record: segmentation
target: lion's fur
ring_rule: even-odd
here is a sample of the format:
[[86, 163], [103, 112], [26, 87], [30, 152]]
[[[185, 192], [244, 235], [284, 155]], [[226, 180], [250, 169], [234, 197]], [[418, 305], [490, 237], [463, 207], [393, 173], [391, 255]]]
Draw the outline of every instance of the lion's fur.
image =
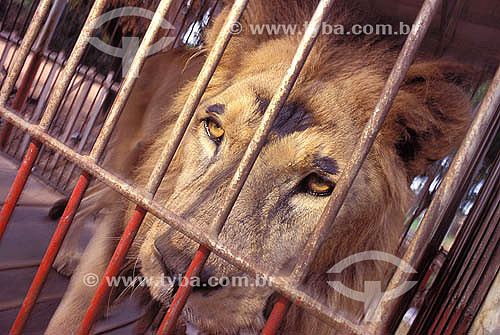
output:
[[[284, 275], [290, 271], [328, 199], [301, 193], [296, 187], [304, 177], [317, 169], [317, 156], [328, 156], [338, 165], [338, 172], [328, 176], [335, 183], [346, 164], [375, 105], [397, 55], [394, 47], [399, 41], [370, 37], [320, 36], [298, 80], [221, 233], [220, 241], [240, 250], [248, 258]], [[351, 317], [361, 317], [363, 305], [337, 294], [326, 282], [334, 277], [325, 272], [337, 262], [355, 253], [372, 250], [396, 253], [405, 213], [413, 198], [409, 183], [413, 177], [423, 172], [430, 162], [443, 158], [460, 143], [471, 117], [470, 103], [462, 88], [469, 72], [466, 67], [451, 62], [434, 60], [418, 60], [411, 68], [379, 135], [304, 283], [304, 289], [337, 311]], [[270, 100], [287, 70], [301, 36], [253, 35], [248, 32], [248, 23], [278, 24], [299, 23], [309, 20], [317, 1], [252, 0], [242, 19], [244, 33], [233, 37], [208, 87], [187, 133], [155, 197], [168, 208], [206, 229], [224, 198], [224, 192], [261, 118], [262, 102]], [[163, 85], [170, 80], [156, 69], [162, 56], [156, 56], [146, 67], [130, 100], [125, 115], [129, 120], [119, 126], [118, 147], [113, 153], [115, 169], [127, 174], [139, 185], [146, 184], [165, 144], [169, 141], [173, 125], [193, 86], [192, 80], [183, 86], [173, 100]], [[215, 334], [256, 334], [264, 323], [274, 297], [270, 288], [248, 288], [228, 287], [205, 294], [194, 292], [188, 301], [183, 317], [203, 330]], [[129, 255], [131, 261], [139, 260], [142, 273], [150, 279], [159, 277], [165, 265], [172, 274], [185, 272], [197, 245], [148, 213]], [[336, 334], [335, 330], [293, 305], [281, 329], [281, 334]], [[345, 285], [362, 292], [365, 280], [386, 280], [389, 269], [377, 263], [363, 262], [352, 266], [339, 277]], [[207, 115], [206, 107], [215, 104], [223, 105], [226, 112], [217, 116], [226, 133], [219, 148], [207, 137], [201, 124]], [[348, 24], [371, 19], [354, 7], [337, 3], [327, 22]], [[200, 277], [242, 275], [240, 270], [212, 254]], [[115, 210], [101, 225], [124, 226], [136, 205], [118, 202], [113, 205]], [[87, 298], [78, 293], [78, 281], [86, 269], [81, 265], [62, 306], [73, 311]], [[79, 318], [59, 309], [51, 325], [53, 330], [67, 328]], [[225, 8], [213, 24], [206, 37], [206, 48], [208, 52], [229, 10]], [[167, 303], [172, 298], [166, 287], [151, 287], [152, 298]], [[164, 265], [153, 257], [155, 247], [162, 254]], [[148, 116], [161, 114], [161, 121], [140, 116], [143, 109]], [[131, 137], [129, 131], [139, 124], [142, 130]], [[131, 148], [139, 148], [139, 154], [130, 154]], [[87, 250], [87, 259], [97, 252]], [[199, 62], [200, 54], [193, 58]]]

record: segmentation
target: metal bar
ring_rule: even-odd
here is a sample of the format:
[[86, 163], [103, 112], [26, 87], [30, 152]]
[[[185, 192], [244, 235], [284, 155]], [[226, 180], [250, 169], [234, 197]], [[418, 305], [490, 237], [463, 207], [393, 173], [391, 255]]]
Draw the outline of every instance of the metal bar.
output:
[[313, 297], [299, 289], [296, 284], [292, 284], [285, 278], [272, 276], [272, 271], [265, 268], [260, 264], [249, 261], [230, 246], [221, 244], [212, 235], [200, 230], [198, 224], [194, 224], [172, 212], [156, 201], [150, 199], [150, 194], [142, 190], [135, 185], [131, 185], [99, 166], [87, 156], [82, 155], [46, 133], [39, 126], [31, 124], [0, 105], [0, 116], [12, 123], [16, 127], [26, 132], [52, 150], [57, 150], [67, 159], [80, 167], [129, 200], [135, 203], [191, 239], [210, 249], [213, 253], [251, 275], [259, 275], [277, 292], [294, 301], [319, 319], [333, 326], [342, 326], [348, 331], [361, 335], [373, 333], [374, 327], [370, 325], [358, 325], [347, 319], [331, 311], [330, 307], [320, 303]]
[[[402, 259], [406, 262], [415, 267], [424, 257], [423, 252], [426, 244], [433, 238], [436, 228], [436, 223], [441, 221], [444, 211], [449, 205], [460, 184], [455, 182], [466, 173], [469, 165], [480, 145], [478, 139], [488, 128], [500, 103], [500, 67], [499, 67], [482, 102], [469, 130], [458, 151], [451, 165], [425, 215], [407, 251]], [[408, 277], [399, 267], [391, 279], [386, 291], [396, 288]], [[387, 319], [390, 314], [391, 302], [382, 300], [375, 313], [380, 317]]]
[[[97, 98], [97, 104], [95, 98], [89, 111], [90, 117], [90, 121], [87, 122], [85, 127], [79, 144], [76, 149], [80, 154], [83, 150], [87, 141], [96, 122], [103, 104], [104, 100], [108, 94], [109, 88], [111, 84], [114, 73], [110, 72], [106, 78], [101, 83], [101, 85], [95, 97]], [[69, 172], [67, 179], [61, 184], [66, 186], [69, 182], [75, 168], [73, 163]]]
[[23, 39], [19, 48], [16, 53], [16, 59], [12, 67], [9, 71], [0, 91], [0, 105], [5, 105], [19, 75], [36, 38], [49, 11], [52, 0], [42, 0], [37, 9], [32, 19], [32, 21]]
[[[68, 204], [65, 210], [66, 215], [63, 216], [44, 256], [45, 263], [40, 266], [31, 285], [24, 303], [25, 308], [21, 309], [16, 319], [12, 332], [16, 334], [20, 333], [42, 288], [49, 272], [50, 267], [69, 227], [86, 188], [88, 184], [88, 174], [81, 174], [79, 187], [74, 190], [72, 197], [72, 205]], [[38, 127], [45, 132], [48, 128], [57, 110], [59, 104], [86, 46], [88, 40], [93, 30], [93, 23], [96, 17], [100, 15], [105, 5], [106, 1], [102, 0], [97, 0], [93, 6], [63, 72], [62, 79], [56, 83], [55, 91], [51, 96], [46, 110]], [[35, 150], [28, 150], [25, 159], [30, 158], [29, 162], [23, 171], [20, 170], [10, 191], [17, 196], [11, 200], [10, 205], [6, 207], [7, 201], [4, 205], [6, 215], [2, 215], [2, 229], [4, 231], [16, 202], [22, 189], [18, 189], [16, 182], [19, 177], [19, 184], [23, 187], [28, 177], [34, 162], [38, 155], [40, 148], [40, 143], [34, 139], [29, 146]], [[3, 94], [8, 94], [8, 89], [10, 84], [9, 79], [3, 86], [0, 98], [0, 106], [4, 106]], [[28, 30], [31, 31], [36, 22], [33, 22]], [[39, 12], [38, 8], [35, 15]]]
[[131, 219], [125, 230], [119, 243], [111, 259], [89, 307], [78, 331], [78, 335], [88, 335], [94, 323], [99, 315], [102, 305], [109, 293], [110, 287], [105, 279], [106, 278], [112, 278], [118, 274], [122, 265], [124, 259], [132, 243], [147, 212], [142, 207], [137, 207], [133, 214]]
[[159, 159], [160, 163], [155, 166], [146, 188], [150, 193], [154, 194], [159, 186], [164, 175], [170, 164], [195, 111], [208, 84], [213, 74], [232, 35], [231, 28], [239, 19], [246, 7], [248, 0], [236, 0], [223, 26], [215, 43], [202, 68], [195, 84], [175, 124], [172, 134], [172, 138], [165, 147]]
[[298, 283], [302, 281], [318, 251], [327, 236], [355, 178], [359, 171], [376, 137], [406, 75], [415, 57], [417, 51], [430, 25], [433, 16], [439, 7], [441, 0], [426, 0], [423, 5], [408, 36], [376, 105], [375, 109], [365, 127], [352, 156], [345, 168], [326, 207], [323, 212], [315, 229], [308, 241], [292, 273], [291, 278]]
[[225, 222], [247, 178], [263, 146], [277, 116], [287, 99], [312, 48], [318, 36], [322, 23], [335, 0], [324, 0], [319, 3], [307, 28], [295, 54], [291, 64], [272, 99], [252, 139], [249, 144], [243, 157], [227, 189], [224, 204], [212, 223], [210, 229], [214, 235], [218, 235], [222, 229]]
[[[483, 277], [485, 265], [481, 264], [490, 260], [492, 251], [497, 245], [498, 237], [500, 233], [498, 226], [500, 212], [499, 208], [500, 198], [500, 193], [498, 192], [500, 169], [498, 154], [491, 171], [464, 225], [459, 232], [449, 254], [448, 260], [443, 266], [436, 280], [436, 285], [429, 294], [426, 303], [427, 308], [421, 311], [412, 327], [414, 330], [418, 326], [423, 327], [422, 322], [428, 322], [424, 329], [431, 330], [438, 333], [443, 333], [447, 331], [453, 331], [453, 318], [451, 326], [449, 317], [451, 312], [457, 308], [464, 307], [468, 298], [475, 289], [480, 277]], [[461, 316], [462, 311], [454, 314], [455, 319]]]
[[[90, 154], [90, 158], [97, 162], [101, 156], [122, 110], [130, 94], [140, 69], [144, 63], [147, 56], [147, 49], [153, 41], [173, 0], [165, 0], [160, 3], [149, 27], [136, 55], [133, 60], [129, 71], [112, 106], [104, 125]], [[116, 276], [118, 273], [128, 250], [141, 224], [146, 213], [145, 209], [140, 206], [137, 206], [113, 255], [112, 260], [108, 266], [93, 298], [78, 332], [79, 335], [88, 334], [97, 318], [111, 288], [105, 279]], [[156, 168], [152, 175], [151, 180], [157, 180], [157, 184], [154, 188], [148, 187], [148, 190], [153, 196], [156, 191], [170, 161], [165, 165], [165, 169], [161, 171]], [[200, 76], [197, 83], [203, 78], [207, 83], [213, 72]], [[205, 84], [199, 94], [200, 99], [206, 86]], [[192, 106], [193, 114], [199, 100]], [[223, 49], [217, 51], [222, 55]], [[184, 132], [176, 136], [182, 137]], [[217, 63], [212, 65], [214, 70]], [[228, 36], [225, 46], [230, 36]], [[172, 148], [174, 152], [177, 148]]]
[[279, 300], [274, 304], [273, 309], [261, 333], [263, 335], [275, 335], [279, 328], [281, 323], [287, 312], [291, 304], [290, 300], [282, 296], [280, 296]]
[[99, 160], [111, 136], [112, 131], [131, 92], [136, 79], [148, 55], [148, 48], [152, 43], [173, 0], [162, 0], [159, 5], [149, 26], [127, 74], [114, 101], [106, 120], [90, 154], [90, 157], [96, 160]]
[[3, 27], [5, 22], [7, 22], [7, 17], [10, 11], [11, 5], [12, 7], [13, 0], [10, 0], [5, 12], [5, 13], [3, 17], [2, 21], [0, 21], [0, 31], [3, 31]]
[[15, 179], [10, 189], [1, 211], [0, 214], [0, 242], [5, 231], [11, 215], [22, 192], [25, 184], [28, 178], [41, 146], [41, 143], [37, 141], [31, 141], [25, 156], [21, 164]]
[[175, 329], [177, 320], [180, 315], [185, 304], [192, 290], [192, 286], [190, 281], [192, 277], [199, 275], [199, 274], [210, 254], [210, 250], [201, 245], [195, 254], [191, 263], [186, 273], [170, 307], [167, 312], [158, 331], [158, 335], [171, 334]]
[[76, 42], [72, 52], [69, 57], [60, 78], [56, 83], [44, 113], [40, 122], [40, 126], [45, 130], [48, 129], [55, 115], [77, 67], [79, 62], [82, 57], [95, 26], [97, 17], [100, 16], [107, 3], [105, 0], [96, 0], [93, 5], [91, 10]]
[[90, 176], [84, 172], [80, 177], [76, 186], [69, 200], [56, 230], [53, 235], [48, 247], [26, 296], [22, 306], [10, 331], [9, 335], [20, 335], [34, 305], [38, 296], [41, 291], [58, 251], [67, 232], [90, 180]]
[[[321, 1], [316, 9], [296, 52], [290, 66], [277, 91], [273, 97], [256, 132], [249, 145], [227, 189], [224, 204], [211, 225], [210, 230], [215, 235], [219, 234], [249, 174], [263, 146], [277, 116], [284, 104], [299, 75], [306, 60], [318, 36], [322, 23], [335, 0]], [[163, 323], [169, 326], [160, 330], [159, 334], [169, 334], [174, 329], [177, 318], [180, 314], [191, 290], [191, 287], [180, 287], [176, 294]], [[204, 246], [200, 246], [196, 254], [198, 256], [193, 260], [190, 266], [191, 271], [187, 272], [183, 279], [190, 283], [192, 278], [198, 276], [209, 254]], [[148, 188], [156, 189], [161, 181], [153, 179], [153, 183], [148, 184]], [[167, 146], [169, 150], [167, 158], [169, 163], [176, 150], [172, 150]], [[224, 28], [230, 29], [233, 24], [228, 19]], [[186, 120], [183, 133], [190, 121]], [[177, 147], [181, 140], [175, 141]], [[161, 170], [162, 175], [165, 171], [166, 167]], [[220, 36], [215, 44], [219, 44]]]
[[[449, 253], [450, 260], [444, 264], [441, 271], [446, 271], [446, 275], [440, 274], [436, 280], [434, 285], [426, 296], [424, 304], [425, 308], [420, 311], [412, 325], [412, 330], [421, 329], [426, 322], [431, 322], [428, 320], [438, 320], [434, 316], [430, 318], [428, 316], [433, 314], [438, 315], [435, 309], [448, 305], [448, 301], [455, 289], [454, 286], [450, 286], [450, 276], [460, 276], [466, 269], [464, 259], [455, 260], [454, 257], [455, 250], [468, 250], [469, 255], [478, 255], [478, 252], [473, 252], [471, 246], [466, 245], [467, 239], [460, 236], [471, 236], [479, 230], [478, 226], [470, 223], [477, 222], [491, 221], [490, 217], [485, 217], [484, 208], [489, 208], [496, 202], [492, 202], [490, 198], [492, 193], [498, 186], [496, 182], [500, 174], [498, 162], [491, 166], [486, 180], [480, 191], [478, 198], [474, 201], [474, 205], [467, 217], [466, 221], [457, 236]], [[481, 141], [481, 148], [476, 153], [474, 160], [475, 167], [469, 170], [475, 170], [472, 177], [475, 178], [486, 153], [490, 147], [500, 124], [500, 108], [496, 113], [494, 120], [489, 126]], [[459, 262], [459, 270], [446, 270], [445, 268], [451, 262]], [[436, 299], [442, 287], [447, 287], [446, 292], [446, 299]], [[403, 303], [397, 308], [403, 313], [407, 309], [405, 304]], [[463, 279], [455, 280], [454, 285], [463, 281]], [[469, 188], [473, 179], [471, 178], [467, 184]], [[400, 319], [399, 313], [394, 317]], [[392, 324], [398, 321], [393, 319]], [[423, 331], [417, 331], [418, 334]], [[498, 202], [498, 199], [494, 201]]]
[[[231, 30], [235, 23], [238, 21], [247, 5], [248, 0], [237, 0], [233, 5], [229, 14], [220, 32], [215, 44], [207, 58], [202, 68], [193, 88], [173, 129], [173, 138], [165, 147], [160, 157], [159, 162], [155, 167], [146, 187], [148, 192], [153, 198], [163, 178], [183, 137], [206, 88], [215, 70], [232, 35]], [[175, 326], [175, 324], [192, 289], [189, 284], [181, 287], [176, 294], [173, 301], [161, 326], [160, 330], [160, 334], [169, 334]], [[183, 280], [189, 283], [192, 276], [198, 276], [206, 260], [211, 252], [202, 245], [199, 248]], [[140, 209], [139, 205], [136, 210]]]
[[[47, 108], [42, 118], [40, 125], [43, 130], [47, 130], [52, 120], [69, 81], [70, 80], [86, 44], [92, 30], [86, 29], [87, 23], [80, 35], [66, 67], [65, 66], [62, 79], [56, 83], [55, 93], [51, 97]], [[30, 149], [26, 154], [24, 160], [25, 164], [19, 172], [9, 194], [12, 196], [3, 206], [0, 224], [0, 236], [5, 229], [16, 203], [29, 175], [34, 162], [39, 154], [40, 147], [38, 142], [34, 141], [30, 144]], [[20, 49], [21, 54], [9, 73], [0, 93], [0, 106], [4, 105], [22, 66], [19, 61], [24, 59], [32, 45], [32, 40], [27, 41], [23, 40]], [[36, 35], [35, 29], [39, 29], [43, 20], [45, 15], [45, 7], [36, 9], [35, 17], [27, 32], [25, 39]], [[106, 1], [102, 0], [97, 0], [86, 22], [91, 23], [94, 19], [102, 10]], [[40, 4], [44, 6], [46, 2], [50, 3], [50, 1], [45, 1]], [[46, 32], [50, 32], [49, 28]], [[22, 186], [20, 190], [18, 186]]]
[[[65, 7], [65, 1], [57, 0], [52, 7], [49, 14], [48, 19], [43, 26], [41, 31], [33, 47], [33, 55], [29, 63], [13, 102], [12, 107], [15, 110], [19, 112], [21, 111], [27, 98], [33, 82], [43, 59], [43, 54], [54, 31], [61, 14]], [[12, 124], [6, 123], [2, 128], [0, 135], [0, 147], [5, 148], [12, 130]]]

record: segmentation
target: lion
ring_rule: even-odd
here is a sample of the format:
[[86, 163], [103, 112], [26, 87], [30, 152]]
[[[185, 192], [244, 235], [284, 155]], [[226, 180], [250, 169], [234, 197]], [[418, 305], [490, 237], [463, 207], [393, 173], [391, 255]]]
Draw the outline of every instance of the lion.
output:
[[[400, 40], [382, 36], [320, 35], [287, 101], [275, 121], [270, 134], [219, 236], [220, 242], [240, 251], [247, 259], [273, 270], [273, 275], [286, 276], [292, 270], [331, 195], [375, 106], [396, 57]], [[327, 284], [334, 276], [326, 272], [335, 264], [353, 254], [374, 250], [395, 254], [403, 231], [403, 219], [414, 198], [409, 183], [432, 163], [445, 157], [461, 143], [471, 119], [472, 110], [466, 90], [470, 68], [451, 61], [419, 58], [411, 67], [385, 122], [336, 219], [335, 223], [308, 272], [301, 288], [347, 318], [361, 319], [364, 305], [339, 294]], [[204, 94], [155, 198], [165, 207], [206, 230], [223, 202], [225, 190], [295, 53], [302, 34], [252, 34], [251, 24], [302, 24], [309, 20], [318, 1], [251, 0], [241, 20], [242, 32], [233, 36]], [[210, 51], [231, 6], [226, 6], [212, 23], [205, 36], [204, 52], [176, 51], [190, 72], [190, 76], [181, 76], [179, 70], [168, 76], [163, 71], [172, 60], [172, 54], [154, 56], [147, 62], [125, 112], [132, 121], [122, 128], [110, 161], [119, 163], [122, 172], [140, 187], [146, 184], [163, 148], [172, 135], [173, 125], [194, 84], [193, 80], [206, 53]], [[178, 334], [184, 333], [184, 323], [208, 334], [259, 334], [278, 296], [269, 286], [219, 286], [193, 289], [179, 321]], [[135, 207], [108, 191], [99, 196], [106, 209], [98, 218], [98, 228], [72, 277], [69, 287], [45, 334], [75, 334], [96, 289], [85, 285], [82, 278], [89, 272], [102, 276], [121, 234]], [[147, 213], [122, 270], [137, 269], [153, 284], [165, 277], [185, 273], [199, 245], [159, 219]], [[280, 334], [346, 334], [345, 330], [333, 328], [293, 304], [280, 327]], [[351, 266], [335, 278], [352, 289], [362, 291], [365, 280], [387, 281], [391, 268], [376, 262], [365, 261]], [[325, 23], [349, 25], [377, 20], [351, 1], [336, 1]], [[246, 273], [212, 253], [198, 278], [205, 284], [211, 278], [236, 278]], [[176, 288], [163, 281], [163, 285], [149, 285], [150, 298], [162, 306], [169, 306]], [[132, 130], [141, 124], [140, 131]]]

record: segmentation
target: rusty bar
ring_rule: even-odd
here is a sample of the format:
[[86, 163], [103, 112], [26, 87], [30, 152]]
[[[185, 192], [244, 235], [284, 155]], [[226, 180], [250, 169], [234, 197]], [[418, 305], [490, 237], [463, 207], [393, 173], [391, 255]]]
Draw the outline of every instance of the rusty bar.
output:
[[[146, 33], [128, 71], [110, 111], [103, 127], [94, 145], [89, 158], [97, 162], [99, 160], [110, 137], [113, 129], [126, 102], [135, 82], [148, 54], [148, 48], [152, 43], [160, 27], [163, 23], [168, 10], [173, 0], [161, 1], [148, 28]], [[88, 334], [96, 320], [108, 296], [111, 289], [104, 278], [110, 278], [117, 275], [136, 234], [139, 229], [146, 214], [146, 210], [139, 206], [137, 206], [121, 238], [109, 264], [99, 285], [78, 331], [78, 335]]]
[[[212, 233], [218, 234], [222, 228], [252, 168], [254, 163], [264, 144], [268, 134], [277, 115], [283, 106], [300, 73], [303, 66], [317, 38], [322, 23], [335, 0], [327, 0], [320, 3], [316, 9], [289, 68], [270, 104], [235, 173], [228, 188], [224, 205], [215, 218], [211, 226]], [[187, 287], [177, 292], [165, 318], [163, 324], [168, 326], [161, 330], [159, 334], [169, 334], [173, 329], [192, 288]], [[190, 282], [192, 277], [198, 276], [210, 252], [207, 253], [205, 247], [201, 245], [196, 255], [203, 255], [204, 259], [194, 258], [190, 266], [191, 271], [187, 273], [183, 279]], [[156, 173], [164, 174], [173, 156], [181, 138], [175, 138], [173, 142], [177, 142], [174, 150], [172, 146], [167, 146], [167, 165], [163, 167], [157, 165], [161, 170], [154, 169]], [[156, 190], [162, 180], [152, 177], [152, 183], [148, 183], [148, 189]], [[182, 134], [184, 133], [194, 112], [194, 107], [187, 120], [183, 124]], [[224, 27], [229, 30], [233, 26], [230, 15]], [[219, 35], [216, 45], [221, 43]], [[247, 4], [242, 4], [242, 12]], [[230, 38], [230, 30], [226, 35]], [[196, 104], [200, 101], [198, 97]], [[241, 15], [241, 12], [236, 19]]]
[[162, 322], [157, 334], [160, 335], [170, 334], [176, 329], [176, 322], [179, 317], [193, 287], [192, 286], [190, 281], [192, 277], [199, 275], [199, 274], [210, 254], [210, 250], [202, 245], [201, 245], [195, 254], [191, 263], [186, 273], [170, 307], [168, 310], [166, 315]]
[[[21, 112], [32, 85], [34, 79], [43, 59], [43, 54], [50, 40], [55, 29], [61, 14], [65, 7], [65, 1], [57, 0], [52, 7], [49, 14], [48, 19], [43, 26], [33, 47], [33, 55], [24, 74], [21, 82], [11, 107], [18, 112]], [[12, 125], [8, 123], [5, 123], [0, 133], [0, 148], [6, 148], [9, 137], [12, 131]], [[17, 63], [13, 66], [16, 67]]]
[[42, 0], [40, 4], [39, 4], [26, 33], [16, 54], [16, 60], [9, 71], [0, 91], [0, 105], [5, 105], [20, 73], [28, 55], [43, 24], [48, 14], [52, 0]]
[[23, 304], [9, 333], [11, 335], [20, 335], [23, 328], [29, 316], [31, 311], [35, 304], [38, 296], [42, 289], [53, 262], [64, 238], [68, 230], [73, 218], [76, 213], [81, 200], [90, 180], [90, 176], [84, 172], [80, 177], [75, 187], [66, 207], [56, 230], [53, 235], [48, 247], [26, 296], [23, 302]]
[[[441, 221], [442, 217], [452, 198], [457, 191], [459, 185], [456, 181], [462, 177], [467, 171], [469, 165], [480, 145], [481, 136], [488, 128], [500, 103], [500, 67], [499, 67], [479, 108], [470, 128], [437, 192], [416, 232], [414, 237], [402, 259], [414, 267], [421, 261], [423, 252], [425, 245], [433, 238], [436, 228], [436, 223]], [[386, 291], [396, 288], [408, 277], [399, 267], [391, 279]], [[387, 318], [392, 303], [388, 301], [382, 301], [377, 308], [376, 312], [376, 316]]]
[[155, 166], [150, 179], [146, 188], [150, 193], [154, 194], [158, 188], [165, 173], [178, 147], [205, 90], [215, 70], [232, 35], [231, 30], [233, 26], [239, 19], [247, 5], [248, 0], [236, 0], [218, 36], [214, 46], [210, 52], [202, 68], [194, 86], [175, 124], [172, 134], [172, 138], [165, 147], [159, 159], [159, 163]]
[[49, 148], [58, 151], [68, 160], [74, 163], [129, 200], [135, 203], [191, 239], [208, 248], [218, 256], [240, 268], [251, 275], [259, 275], [274, 289], [284, 296], [299, 303], [301, 307], [310, 312], [320, 319], [334, 326], [342, 326], [353, 333], [362, 335], [373, 333], [373, 327], [369, 325], [358, 325], [347, 319], [332, 312], [328, 306], [322, 304], [306, 293], [298, 289], [296, 284], [292, 284], [285, 278], [271, 276], [271, 270], [264, 267], [260, 264], [247, 260], [230, 246], [220, 244], [212, 235], [200, 230], [198, 224], [194, 224], [172, 212], [156, 201], [150, 199], [150, 194], [139, 188], [135, 185], [129, 184], [96, 164], [94, 160], [77, 152], [46, 133], [38, 126], [30, 123], [0, 105], [0, 116], [9, 121], [16, 127], [26, 132]]
[[[45, 254], [41, 265], [31, 285], [24, 303], [25, 308], [20, 310], [14, 326], [13, 331], [19, 333], [24, 325], [48, 275], [50, 267], [69, 227], [85, 190], [84, 180], [89, 178], [86, 173], [81, 175], [80, 179], [81, 183], [79, 188], [74, 190], [73, 196], [73, 202], [74, 208], [67, 205], [66, 210], [66, 217], [63, 216]], [[62, 80], [57, 82], [55, 87], [55, 91], [51, 96], [46, 110], [38, 127], [41, 131], [45, 132], [48, 128], [56, 112], [60, 102], [85, 48], [87, 42], [93, 29], [93, 21], [102, 11], [105, 4], [105, 0], [97, 0], [94, 4], [85, 24], [67, 63], [63, 71]], [[35, 150], [28, 151], [25, 159], [30, 159], [24, 169], [20, 170], [10, 192], [18, 197], [13, 197], [8, 206], [4, 203], [5, 215], [2, 215], [2, 225], [4, 230], [25, 183], [28, 177], [34, 162], [38, 155], [40, 148], [40, 143], [34, 139], [29, 146]], [[44, 34], [50, 35], [50, 29], [46, 29]], [[3, 86], [2, 93], [4, 88], [8, 88], [8, 84]], [[43, 40], [40, 46], [47, 42]], [[55, 23], [58, 20], [50, 20]], [[4, 104], [0, 104], [2, 109]], [[22, 185], [21, 189], [17, 186]]]
[[136, 80], [148, 54], [148, 50], [154, 39], [159, 29], [163, 23], [168, 10], [173, 0], [164, 0], [160, 2], [151, 22], [133, 60], [129, 70], [124, 80], [109, 112], [105, 122], [94, 145], [90, 154], [90, 157], [96, 160], [99, 160], [111, 136], [112, 131], [129, 96]]
[[325, 208], [315, 229], [308, 241], [291, 275], [292, 280], [297, 283], [302, 281], [319, 249], [326, 238], [343, 203], [376, 137], [406, 75], [415, 57], [417, 51], [430, 25], [434, 14], [440, 6], [441, 0], [426, 0], [423, 5], [416, 19], [392, 70], [371, 116], [364, 129], [351, 158], [345, 168], [326, 207]]
[[298, 77], [301, 70], [319, 34], [322, 23], [335, 0], [326, 0], [319, 3], [299, 45], [296, 53], [289, 68], [278, 89], [274, 95], [267, 109], [257, 130], [248, 146], [246, 151], [227, 189], [224, 204], [218, 213], [213, 222], [210, 229], [215, 235], [219, 234], [246, 180], [250, 171], [262, 148], [271, 129], [275, 119], [286, 100]]
[[281, 323], [287, 312], [291, 304], [291, 303], [286, 297], [280, 296], [279, 300], [274, 304], [273, 309], [261, 333], [263, 335], [275, 335], [279, 328]]
[[56, 82], [46, 108], [42, 116], [40, 123], [40, 127], [45, 130], [48, 129], [55, 115], [67, 89], [80, 60], [81, 59], [96, 24], [96, 20], [101, 14], [107, 3], [105, 0], [96, 0], [93, 5], [77, 40], [58, 81]]
[[[443, 265], [434, 285], [427, 295], [424, 303], [426, 307], [420, 311], [411, 328], [414, 333], [447, 333], [454, 332], [456, 320], [461, 317], [460, 328], [470, 326], [473, 317], [477, 311], [478, 303], [474, 308], [468, 303], [469, 299], [482, 301], [481, 295], [487, 292], [478, 288], [485, 285], [489, 286], [487, 277], [498, 270], [498, 261], [490, 263], [500, 236], [499, 222], [500, 214], [499, 206], [500, 200], [499, 186], [500, 166], [500, 155], [496, 156], [495, 162], [491, 165], [490, 172], [463, 226], [459, 231], [455, 241], [448, 255], [448, 259]], [[458, 334], [466, 334], [465, 329]], [[463, 318], [465, 312], [468, 316]], [[500, 253], [496, 253], [499, 257]]]
[[11, 215], [22, 192], [25, 184], [28, 178], [41, 146], [41, 143], [37, 141], [31, 141], [25, 156], [20, 166], [15, 179], [10, 189], [1, 211], [0, 214], [0, 242], [5, 231]]
[[[169, 141], [163, 151], [160, 158], [160, 163], [156, 165], [146, 187], [148, 192], [154, 197], [163, 177], [166, 172], [183, 137], [205, 90], [227, 46], [232, 35], [232, 30], [234, 26], [239, 20], [249, 0], [237, 0], [233, 5], [210, 53], [202, 68], [195, 84], [174, 127], [172, 140]], [[192, 288], [188, 286], [184, 286], [178, 290], [170, 306], [159, 330], [159, 334], [170, 334], [174, 328], [178, 318], [188, 298]], [[183, 282], [191, 282], [191, 278], [198, 276], [211, 252], [202, 244], [196, 253], [194, 258], [191, 263], [188, 270], [183, 278]]]

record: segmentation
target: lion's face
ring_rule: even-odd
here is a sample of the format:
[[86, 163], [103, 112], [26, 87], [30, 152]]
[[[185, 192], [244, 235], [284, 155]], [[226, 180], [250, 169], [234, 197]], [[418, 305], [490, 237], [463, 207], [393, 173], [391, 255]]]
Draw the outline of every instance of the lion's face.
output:
[[[321, 214], [355, 145], [361, 129], [356, 126], [355, 114], [364, 115], [363, 106], [358, 105], [359, 98], [357, 92], [345, 91], [344, 82], [302, 79], [277, 117], [270, 135], [219, 237], [221, 242], [241, 251], [246, 257], [271, 269], [277, 274], [285, 274], [291, 270]], [[192, 222], [208, 228], [223, 203], [226, 189], [288, 65], [288, 61], [295, 49], [290, 47], [288, 53], [282, 49], [282, 55], [265, 71], [236, 75], [234, 80], [202, 101], [162, 186], [159, 193], [166, 198], [165, 206]], [[230, 286], [211, 289], [195, 289], [188, 301], [185, 316], [202, 329], [237, 331], [241, 329], [259, 329], [263, 324], [263, 311], [271, 290], [267, 288], [239, 287]], [[150, 279], [161, 277], [166, 267], [168, 274], [181, 274], [185, 272], [198, 245], [161, 221], [149, 218], [146, 223], [150, 228], [140, 250], [140, 256], [143, 274]], [[372, 231], [375, 227], [362, 227], [367, 212], [373, 212], [373, 206], [381, 206], [386, 192], [384, 173], [375, 158], [371, 157], [367, 162], [337, 220], [337, 235], [358, 234], [358, 230]], [[241, 271], [218, 257], [211, 255], [201, 275], [201, 281], [205, 283], [209, 277], [231, 277], [245, 275]], [[170, 299], [168, 285], [151, 288], [153, 297], [160, 300]]]
[[[291, 271], [331, 195], [343, 169], [346, 165], [382, 90], [395, 54], [387, 50], [346, 44], [329, 45], [330, 40], [320, 39], [308, 59], [291, 94], [276, 119], [270, 134], [219, 236], [220, 242], [240, 251], [245, 258], [260, 264], [276, 275], [286, 275]], [[327, 270], [339, 261], [357, 252], [372, 250], [391, 252], [396, 251], [405, 211], [413, 197], [408, 182], [431, 162], [444, 157], [460, 142], [468, 124], [470, 108], [466, 94], [448, 80], [464, 68], [452, 63], [422, 62], [411, 68], [387, 119], [350, 191], [338, 216], [306, 279], [306, 290], [338, 310], [359, 315], [363, 307], [341, 296], [328, 286]], [[296, 51], [299, 38], [285, 38], [251, 42], [252, 37], [234, 37], [206, 91], [197, 111], [156, 196], [172, 211], [207, 230], [223, 204], [229, 183]], [[250, 279], [247, 286], [232, 285], [212, 288], [194, 288], [183, 313], [184, 318], [201, 329], [218, 334], [256, 334], [264, 324], [266, 307], [273, 290], [267, 287], [257, 287]], [[162, 280], [163, 276], [180, 275], [187, 270], [198, 245], [160, 220], [148, 215], [139, 236], [139, 258], [143, 275], [151, 281], [150, 291], [154, 299], [168, 304], [172, 298], [172, 287]], [[346, 286], [361, 290], [365, 280], [384, 280], [387, 269], [379, 264], [357, 264], [341, 275]], [[201, 283], [209, 283], [209, 277], [230, 278], [245, 276], [241, 271], [212, 253], [201, 274]], [[171, 133], [171, 125], [159, 135], [146, 155], [147, 159], [138, 171], [137, 183], [144, 185]], [[286, 328], [290, 334], [309, 333], [313, 326], [297, 315], [298, 311], [293, 307]], [[171, 120], [182, 107], [192, 87], [189, 83], [165, 112]]]

